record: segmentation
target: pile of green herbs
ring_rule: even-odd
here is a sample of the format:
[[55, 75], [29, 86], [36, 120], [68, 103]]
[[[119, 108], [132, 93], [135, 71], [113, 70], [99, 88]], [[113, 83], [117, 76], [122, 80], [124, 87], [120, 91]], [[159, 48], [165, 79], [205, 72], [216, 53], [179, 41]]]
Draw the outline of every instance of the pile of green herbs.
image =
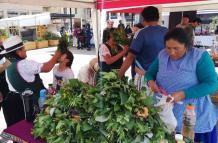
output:
[[[101, 77], [96, 87], [91, 87], [78, 81], [77, 79], [70, 80], [69, 84], [65, 85], [56, 96], [46, 101], [46, 108], [39, 114], [34, 122], [34, 127], [31, 133], [37, 138], [41, 138], [50, 143], [138, 143], [143, 142], [145, 138], [151, 143], [160, 143], [161, 139], [166, 139], [169, 143], [172, 142], [172, 138], [166, 131], [166, 127], [158, 115], [159, 109], [153, 106], [151, 96], [145, 96], [146, 89], [140, 91], [136, 90], [135, 85], [129, 84], [127, 78], [121, 79], [118, 76], [116, 72], [110, 72], [108, 73], [101, 73]], [[136, 113], [144, 107], [148, 107], [149, 114], [147, 118], [137, 117]]]

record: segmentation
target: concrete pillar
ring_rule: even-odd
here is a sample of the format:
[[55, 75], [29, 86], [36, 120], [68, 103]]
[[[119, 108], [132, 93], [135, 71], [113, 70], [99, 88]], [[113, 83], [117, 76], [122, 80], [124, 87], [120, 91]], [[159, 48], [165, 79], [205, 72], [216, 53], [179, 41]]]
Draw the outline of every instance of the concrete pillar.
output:
[[162, 13], [163, 9], [162, 6], [157, 6], [157, 7], [159, 11], [160, 18], [159, 19], [159, 24], [162, 25], [162, 21], [163, 17], [162, 19]]

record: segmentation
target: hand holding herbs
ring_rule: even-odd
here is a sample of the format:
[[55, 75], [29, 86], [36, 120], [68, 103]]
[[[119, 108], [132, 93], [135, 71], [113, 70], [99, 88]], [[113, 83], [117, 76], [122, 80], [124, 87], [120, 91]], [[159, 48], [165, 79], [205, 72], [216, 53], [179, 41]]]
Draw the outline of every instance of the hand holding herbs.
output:
[[127, 78], [121, 80], [118, 76], [116, 72], [111, 72], [107, 73], [101, 73], [101, 77], [96, 87], [91, 87], [80, 82], [74, 79], [62, 88], [59, 94], [52, 98], [46, 101], [46, 109], [39, 114], [34, 123], [34, 127], [32, 133], [36, 138], [38, 137], [43, 139], [49, 143], [127, 143], [138, 143], [143, 142], [146, 138], [151, 143], [159, 143], [161, 139], [168, 139], [169, 143], [171, 141], [171, 137], [166, 131], [166, 127], [160, 118], [158, 114], [159, 109], [153, 106], [152, 99], [150, 96], [145, 96], [145, 90], [140, 92], [131, 84], [129, 84]]

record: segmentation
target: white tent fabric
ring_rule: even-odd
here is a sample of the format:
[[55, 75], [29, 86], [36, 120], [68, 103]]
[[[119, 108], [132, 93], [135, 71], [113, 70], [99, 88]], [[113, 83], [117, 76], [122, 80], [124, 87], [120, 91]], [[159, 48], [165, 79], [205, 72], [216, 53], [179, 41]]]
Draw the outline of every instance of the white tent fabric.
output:
[[80, 8], [95, 8], [96, 3], [95, 0], [0, 0], [0, 3], [12, 3], [17, 4], [34, 5], [46, 7], [64, 7], [73, 8], [71, 7]]
[[100, 10], [94, 9], [92, 9], [92, 18], [93, 32], [93, 36], [96, 50], [96, 54], [98, 53], [98, 49], [100, 44], [101, 39], [100, 38], [100, 34], [101, 26], [100, 28], [101, 23], [100, 18], [100, 12], [101, 14]]
[[0, 19], [0, 27], [19, 26], [18, 27], [30, 26], [41, 25], [47, 25], [51, 23], [51, 20], [50, 13], [43, 13], [41, 14], [31, 15], [27, 15], [15, 17], [10, 18]]

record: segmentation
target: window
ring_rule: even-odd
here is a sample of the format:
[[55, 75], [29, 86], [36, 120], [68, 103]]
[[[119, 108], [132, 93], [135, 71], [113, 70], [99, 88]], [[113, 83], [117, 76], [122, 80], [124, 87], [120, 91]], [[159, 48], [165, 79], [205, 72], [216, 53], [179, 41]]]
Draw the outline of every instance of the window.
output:
[[91, 16], [91, 8], [88, 8], [87, 10], [87, 14], [90, 18]]
[[117, 13], [111, 13], [111, 19], [117, 19]]
[[213, 12], [209, 13], [201, 13], [196, 16], [199, 17], [202, 21], [201, 26], [198, 26], [195, 30], [195, 34], [198, 35], [208, 35], [217, 34], [218, 29], [217, 25], [218, 27], [218, 15], [217, 11], [216, 13], [212, 13]]
[[20, 15], [28, 15], [28, 13], [26, 12], [20, 12]]
[[75, 14], [79, 13], [78, 12], [77, 8], [75, 8]]
[[62, 9], [64, 10], [64, 14], [67, 14], [67, 8]]
[[0, 19], [3, 18], [4, 14], [3, 15], [3, 11], [0, 11]]
[[129, 13], [125, 13], [124, 15], [125, 17], [129, 17], [131, 15]]
[[9, 18], [12, 17], [18, 16], [18, 12], [14, 11], [8, 11], [8, 16]]
[[52, 7], [43, 7], [43, 11], [45, 12], [49, 12], [51, 8]]
[[131, 21], [135, 19], [135, 14], [124, 14], [124, 16], [126, 20], [127, 21]]
[[35, 11], [31, 13], [34, 15], [35, 14], [40, 14], [42, 12], [36, 11]]

